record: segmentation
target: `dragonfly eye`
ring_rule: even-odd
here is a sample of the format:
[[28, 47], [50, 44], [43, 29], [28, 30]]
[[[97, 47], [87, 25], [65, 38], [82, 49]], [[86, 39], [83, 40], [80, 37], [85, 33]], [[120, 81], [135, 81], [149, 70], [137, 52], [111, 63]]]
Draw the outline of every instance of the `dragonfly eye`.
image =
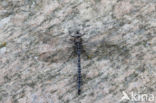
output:
[[79, 31], [77, 31], [76, 34], [79, 34]]

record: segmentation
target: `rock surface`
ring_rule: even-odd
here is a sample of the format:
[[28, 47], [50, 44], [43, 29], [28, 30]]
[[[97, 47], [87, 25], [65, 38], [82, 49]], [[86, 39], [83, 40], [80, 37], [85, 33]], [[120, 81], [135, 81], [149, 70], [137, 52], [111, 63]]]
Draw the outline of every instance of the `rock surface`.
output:
[[[155, 95], [155, 99], [149, 103], [156, 103], [156, 0], [76, 0], [1, 0], [0, 3], [0, 103], [136, 103], [136, 101], [132, 101], [131, 96], [129, 100], [121, 100], [124, 90], [130, 97], [130, 93], [134, 92], [138, 94], [144, 94]], [[82, 71], [82, 76], [83, 82], [81, 95], [77, 95], [77, 86], [76, 82], [77, 68], [76, 62], [77, 59], [75, 55], [70, 56], [73, 50], [70, 41], [69, 30], [73, 33], [76, 29], [86, 34], [83, 37], [85, 43], [84, 44], [86, 51], [90, 58], [86, 58], [84, 54], [81, 59]], [[140, 101], [143, 102], [149, 102], [149, 98], [147, 101]]]

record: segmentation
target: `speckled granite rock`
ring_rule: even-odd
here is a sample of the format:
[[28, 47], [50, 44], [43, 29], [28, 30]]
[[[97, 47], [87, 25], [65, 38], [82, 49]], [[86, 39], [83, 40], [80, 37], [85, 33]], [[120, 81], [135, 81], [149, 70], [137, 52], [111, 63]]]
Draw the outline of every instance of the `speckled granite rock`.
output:
[[[132, 91], [139, 94], [151, 94], [155, 96], [155, 100], [149, 103], [156, 103], [156, 0], [76, 0], [16, 0], [1, 0], [0, 3], [0, 103], [135, 103], [138, 101], [127, 100], [121, 101], [124, 90], [129, 96]], [[76, 61], [76, 57], [69, 57], [72, 52], [71, 43], [69, 43], [70, 36], [69, 35], [69, 30], [73, 31], [78, 29], [85, 34], [83, 37], [86, 50], [90, 58], [86, 58], [83, 55], [81, 60], [83, 81], [82, 90], [82, 94], [78, 96], [77, 94], [76, 77], [77, 72]], [[141, 103], [146, 103], [150, 101], [141, 101]]]

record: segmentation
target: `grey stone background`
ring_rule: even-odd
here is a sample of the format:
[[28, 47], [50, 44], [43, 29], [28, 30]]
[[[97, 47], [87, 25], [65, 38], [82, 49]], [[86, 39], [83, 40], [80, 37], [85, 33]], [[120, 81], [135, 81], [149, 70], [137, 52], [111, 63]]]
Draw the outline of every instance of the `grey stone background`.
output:
[[[156, 1], [154, 0], [0, 0], [0, 103], [138, 103], [137, 101], [126, 100], [124, 101], [120, 101], [123, 95], [122, 92], [125, 91], [129, 96], [132, 91], [139, 94], [153, 94], [155, 97], [155, 101], [150, 102], [148, 101], [141, 101], [140, 103], [156, 103]], [[81, 59], [83, 82], [82, 89], [82, 93], [79, 97], [77, 94], [76, 77], [77, 71], [76, 60], [76, 56], [69, 57], [73, 50], [70, 42], [69, 29], [73, 34], [75, 30], [79, 30], [86, 35], [83, 36], [84, 41], [84, 45], [89, 58], [86, 58], [84, 54]]]

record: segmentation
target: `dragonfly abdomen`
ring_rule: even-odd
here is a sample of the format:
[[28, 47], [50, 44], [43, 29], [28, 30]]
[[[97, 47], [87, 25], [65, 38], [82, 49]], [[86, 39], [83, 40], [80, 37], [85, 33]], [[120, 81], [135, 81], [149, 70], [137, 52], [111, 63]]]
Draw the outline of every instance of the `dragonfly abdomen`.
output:
[[78, 68], [78, 95], [80, 95], [81, 91], [81, 60], [80, 62], [81, 58], [80, 60], [81, 50], [81, 44], [79, 43], [77, 43], [76, 47], [77, 45], [77, 53], [78, 59], [76, 60], [78, 60], [77, 64]]

